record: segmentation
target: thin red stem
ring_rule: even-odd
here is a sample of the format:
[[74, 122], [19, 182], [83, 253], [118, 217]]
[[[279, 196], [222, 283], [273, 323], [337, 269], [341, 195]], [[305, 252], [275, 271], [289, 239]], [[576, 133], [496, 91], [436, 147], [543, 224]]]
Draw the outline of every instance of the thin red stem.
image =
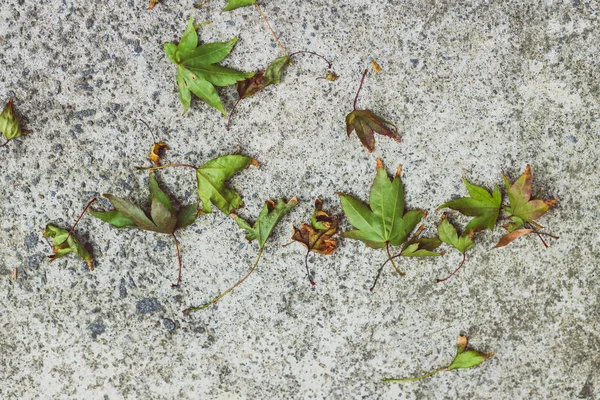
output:
[[457, 269], [451, 273], [451, 274], [446, 277], [442, 279], [437, 279], [437, 281], [438, 283], [443, 282], [447, 280], [458, 272], [464, 264], [466, 259], [466, 253], [463, 253], [463, 258]]
[[0, 148], [5, 146], [9, 143], [9, 139], [7, 139], [6, 142], [1, 145], [0, 144]]
[[310, 250], [308, 250], [305, 257], [305, 263], [307, 275], [310, 282], [312, 286], [315, 286], [316, 284], [313, 280], [309, 270], [308, 263], [308, 257], [310, 253]]
[[356, 111], [356, 107], [359, 94], [363, 86], [365, 78], [368, 72], [368, 69], [365, 69], [362, 75], [362, 76], [359, 87], [356, 94], [353, 105], [353, 110]]
[[238, 105], [242, 99], [240, 96], [234, 105], [232, 110], [229, 115], [228, 120], [226, 127], [227, 132], [228, 131], [230, 130], [231, 122], [232, 117]]
[[179, 287], [181, 279], [182, 265], [181, 256], [179, 248], [178, 241], [174, 233], [171, 233], [172, 238], [173, 237], [175, 245], [177, 257], [178, 259], [178, 268], [177, 281], [175, 284], [171, 284], [172, 287]]
[[332, 63], [323, 56], [317, 53], [310, 51], [298, 51], [289, 55], [290, 58], [296, 55], [301, 54], [309, 54], [314, 55], [321, 58], [322, 59], [328, 64], [328, 68], [332, 68]]
[[153, 138], [153, 142], [156, 143], [156, 138], [150, 127], [148, 123], [143, 120], [139, 119], [139, 121], [143, 123], [147, 127]]
[[61, 242], [58, 246], [63, 243], [65, 243], [72, 234], [75, 228], [80, 221], [83, 216], [88, 209], [97, 199], [93, 197], [87, 204], [84, 209], [79, 216], [75, 223], [70, 230], [67, 237]]

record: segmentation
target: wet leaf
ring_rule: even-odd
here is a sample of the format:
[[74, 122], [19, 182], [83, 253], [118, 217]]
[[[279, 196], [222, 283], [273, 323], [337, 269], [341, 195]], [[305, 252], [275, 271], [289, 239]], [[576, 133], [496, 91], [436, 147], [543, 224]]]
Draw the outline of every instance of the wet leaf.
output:
[[444, 203], [437, 209], [448, 208], [458, 211], [464, 215], [475, 217], [468, 224], [465, 230], [466, 232], [477, 231], [488, 229], [493, 231], [502, 205], [502, 197], [497, 184], [491, 194], [484, 188], [475, 185], [462, 178], [471, 197], [458, 199]]
[[400, 139], [397, 132], [397, 127], [392, 123], [378, 116], [369, 110], [353, 110], [346, 118], [347, 135], [349, 136], [354, 130], [365, 148], [370, 152], [374, 151], [375, 143], [374, 133], [389, 137], [400, 143]]
[[181, 270], [181, 257], [179, 251], [178, 243], [175, 233], [177, 230], [189, 225], [194, 222], [198, 213], [198, 209], [197, 204], [192, 204], [184, 207], [179, 211], [176, 210], [167, 194], [160, 188], [152, 172], [149, 177], [149, 189], [151, 196], [151, 206], [149, 215], [138, 206], [124, 199], [108, 194], [103, 195], [110, 200], [115, 210], [106, 212], [94, 211], [89, 210], [92, 215], [112, 225], [117, 228], [136, 228], [170, 235], [173, 239], [176, 246], [179, 267], [177, 281], [173, 286], [178, 286], [180, 282]]
[[240, 195], [233, 189], [227, 187], [226, 182], [234, 176], [237, 172], [246, 168], [250, 165], [258, 166], [258, 162], [252, 158], [241, 155], [225, 155], [209, 161], [198, 168], [196, 172], [198, 189], [198, 195], [202, 203], [203, 209], [202, 211], [207, 213], [212, 211], [211, 204], [214, 204], [218, 209], [227, 214], [242, 206], [243, 202]]
[[157, 142], [153, 144], [149, 157], [155, 166], [160, 166], [160, 159], [165, 151], [170, 149], [166, 142], [162, 141], [161, 142]]
[[164, 45], [164, 51], [172, 62], [178, 66], [177, 79], [180, 100], [184, 107], [184, 114], [189, 109], [191, 100], [191, 92], [211, 106], [219, 110], [225, 115], [226, 113], [215, 87], [234, 85], [237, 81], [244, 80], [255, 74], [241, 72], [216, 64], [224, 59], [234, 47], [237, 37], [227, 42], [210, 43], [198, 46], [198, 37], [191, 17], [187, 27], [178, 45], [169, 42]]
[[256, 1], [257, 0], [227, 0], [228, 5], [221, 11], [229, 11], [242, 7], [253, 5]]
[[400, 383], [420, 380], [426, 378], [443, 371], [449, 371], [457, 369], [462, 369], [471, 368], [479, 365], [495, 354], [493, 353], [485, 353], [472, 349], [468, 348], [468, 342], [467, 337], [463, 335], [459, 335], [457, 343], [457, 353], [450, 365], [435, 370], [426, 374], [417, 377], [400, 379], [390, 378], [384, 378], [383, 381]]
[[371, 248], [382, 248], [388, 245], [399, 246], [405, 241], [426, 213], [424, 210], [414, 210], [404, 213], [404, 195], [403, 186], [400, 176], [401, 168], [398, 169], [393, 180], [388, 177], [381, 160], [377, 158], [377, 174], [370, 191], [370, 207], [350, 195], [339, 194], [344, 212], [350, 222], [356, 229], [341, 234], [341, 236], [362, 241]]
[[73, 235], [69, 235], [69, 231], [58, 227], [49, 223], [43, 231], [43, 236], [52, 238], [53, 254], [47, 257], [52, 261], [68, 254], [73, 253], [85, 261], [89, 265], [90, 270], [94, 271], [93, 261], [93, 257], [79, 242]]
[[2, 146], [6, 144], [11, 140], [17, 137], [23, 136], [27, 134], [28, 132], [22, 129], [18, 120], [18, 118], [14, 110], [13, 101], [11, 98], [7, 103], [0, 114], [0, 131], [4, 136], [6, 138], [6, 142]]
[[511, 221], [503, 226], [509, 232], [500, 239], [499, 243], [494, 247], [501, 247], [506, 245], [526, 234], [532, 232], [540, 233], [536, 230], [544, 227], [534, 221], [546, 213], [559, 199], [549, 200], [542, 200], [534, 196], [532, 199], [532, 175], [529, 163], [523, 173], [512, 185], [506, 175], [503, 176], [510, 204], [503, 209], [508, 214]]
[[331, 216], [322, 210], [322, 201], [318, 199], [315, 202], [315, 209], [312, 215], [310, 225], [303, 223], [300, 229], [293, 226], [293, 233], [292, 240], [302, 243], [306, 247], [307, 251], [305, 261], [307, 273], [309, 280], [313, 286], [315, 285], [308, 267], [308, 256], [311, 251], [320, 254], [329, 255], [333, 253], [337, 247], [337, 239], [331, 238], [338, 233], [338, 218], [336, 214]]
[[291, 209], [297, 205], [298, 201], [296, 197], [295, 197], [286, 202], [281, 199], [276, 203], [270, 200], [267, 200], [257, 219], [253, 226], [252, 226], [245, 220], [234, 214], [232, 216], [240, 228], [244, 229], [247, 233], [246, 238], [248, 241], [257, 240], [260, 248], [262, 249], [273, 230], [278, 223]]

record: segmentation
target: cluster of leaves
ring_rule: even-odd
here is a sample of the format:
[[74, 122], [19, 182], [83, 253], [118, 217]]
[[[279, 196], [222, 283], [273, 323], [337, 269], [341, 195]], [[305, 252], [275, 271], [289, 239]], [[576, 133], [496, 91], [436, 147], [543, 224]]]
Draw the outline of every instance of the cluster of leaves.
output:
[[4, 136], [6, 140], [0, 147], [5, 146], [11, 140], [18, 137], [26, 135], [28, 132], [22, 129], [17, 116], [14, 109], [13, 100], [10, 98], [0, 114], [0, 131]]
[[[395, 177], [390, 180], [380, 159], [377, 159], [377, 174], [370, 191], [370, 207], [350, 195], [340, 194], [340, 200], [345, 214], [349, 222], [357, 229], [342, 233], [343, 237], [360, 240], [370, 247], [376, 249], [386, 248], [388, 258], [379, 268], [372, 291], [386, 263], [390, 261], [400, 277], [404, 275], [393, 261], [399, 257], [422, 257], [441, 256], [435, 250], [443, 242], [457, 249], [463, 256], [461, 263], [452, 273], [438, 282], [445, 281], [458, 272], [465, 262], [467, 252], [475, 247], [473, 237], [476, 232], [488, 229], [494, 231], [501, 209], [508, 215], [504, 218], [511, 221], [503, 226], [509, 232], [503, 236], [495, 247], [501, 247], [528, 233], [535, 232], [547, 247], [542, 237], [543, 233], [537, 230], [543, 228], [535, 220], [544, 214], [557, 200], [540, 200], [538, 194], [531, 200], [532, 186], [531, 168], [528, 164], [525, 171], [512, 185], [504, 175], [505, 184], [510, 204], [502, 207], [502, 195], [497, 185], [491, 194], [484, 188], [475, 185], [463, 179], [471, 197], [454, 200], [446, 203], [439, 207], [454, 209], [465, 215], [474, 217], [468, 224], [464, 233], [460, 236], [456, 229], [447, 219], [447, 213], [443, 214], [437, 230], [438, 238], [419, 238], [424, 226], [420, 226], [409, 240], [410, 235], [427, 213], [423, 210], [413, 210], [405, 212], [403, 187], [401, 179], [401, 166], [397, 169]], [[403, 246], [399, 254], [392, 256], [390, 246]]]

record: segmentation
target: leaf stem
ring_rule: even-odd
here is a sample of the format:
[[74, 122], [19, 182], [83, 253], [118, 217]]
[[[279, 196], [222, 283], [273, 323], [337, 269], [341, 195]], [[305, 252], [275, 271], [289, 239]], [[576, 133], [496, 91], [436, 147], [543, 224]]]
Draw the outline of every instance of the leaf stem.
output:
[[463, 253], [463, 257], [461, 262], [456, 270], [454, 270], [451, 274], [446, 277], [442, 279], [437, 279], [437, 281], [438, 283], [443, 282], [447, 280], [458, 272], [464, 264], [466, 260], [466, 253]]
[[267, 17], [259, 5], [258, 2], [253, 3], [263, 18], [269, 29], [283, 53], [283, 54], [287, 56], [287, 53], [284, 47], [280, 41], [277, 35], [273, 29]]
[[390, 378], [386, 378], [382, 379], [382, 381], [387, 382], [394, 382], [398, 383], [416, 381], [424, 379], [433, 375], [440, 372], [444, 371], [448, 368], [447, 367], [443, 367], [438, 369], [417, 377], [411, 378], [398, 379]]
[[542, 242], [546, 249], [547, 248], [549, 247], [542, 237], [542, 235], [548, 236], [555, 239], [559, 239], [559, 237], [552, 235], [547, 233], [541, 232], [535, 228], [532, 224], [528, 223], [527, 222], [527, 226], [535, 232], [538, 237]]
[[137, 170], [146, 170], [151, 171], [172, 167], [184, 167], [191, 168], [196, 170], [199, 168], [198, 167], [188, 164], [164, 164], [166, 165], [151, 167], [136, 167]]
[[363, 86], [365, 78], [368, 72], [368, 69], [365, 69], [362, 75], [362, 76], [359, 87], [356, 94], [353, 105], [353, 111], [356, 111], [356, 107], [359, 94]]
[[252, 273], [256, 268], [261, 257], [264, 248], [261, 248], [259, 252], [256, 260], [253, 266], [247, 274], [235, 284], [231, 287], [213, 299], [209, 302], [201, 306], [197, 307], [191, 307], [183, 311], [184, 315], [186, 315], [193, 311], [198, 311], [206, 308], [210, 306], [218, 301], [246, 280]]
[[230, 130], [232, 117], [238, 105], [242, 99], [242, 97], [239, 97], [235, 103], [229, 115], [226, 127], [227, 132], [228, 131]]
[[312, 286], [315, 286], [316, 284], [313, 280], [309, 270], [308, 263], [308, 258], [310, 253], [310, 249], [309, 249], [306, 254], [305, 257], [305, 263], [307, 275], [310, 282]]
[[83, 216], [88, 209], [97, 199], [93, 197], [87, 204], [84, 209], [79, 216], [75, 223], [70, 230], [66, 238], [60, 243], [56, 246], [59, 246], [67, 241], [72, 234], [75, 228], [80, 221]]
[[0, 144], [0, 148], [6, 146], [9, 142], [11, 140], [7, 139], [1, 146]]
[[397, 273], [401, 276], [405, 276], [405, 273], [399, 270], [394, 261], [389, 248], [389, 243], [386, 242], [386, 249], [388, 256], [388, 260], [390, 260]]
[[296, 51], [298, 52], [291, 53], [289, 56], [290, 58], [296, 55], [301, 54], [309, 54], [314, 55], [321, 58], [322, 59], [328, 64], [328, 68], [331, 69], [332, 67], [332, 62], [327, 59], [323, 56], [317, 53], [310, 51]]
[[179, 248], [178, 241], [174, 233], [171, 233], [172, 238], [173, 236], [178, 262], [178, 268], [177, 281], [175, 284], [171, 283], [171, 287], [179, 287], [181, 279], [182, 265], [181, 256]]

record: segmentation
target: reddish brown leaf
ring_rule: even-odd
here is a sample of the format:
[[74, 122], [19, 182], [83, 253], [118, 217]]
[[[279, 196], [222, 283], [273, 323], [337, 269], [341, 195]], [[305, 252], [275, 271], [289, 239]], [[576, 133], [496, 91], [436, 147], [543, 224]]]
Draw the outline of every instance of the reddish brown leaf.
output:
[[494, 248], [504, 247], [513, 241], [529, 233], [534, 232], [534, 230], [532, 229], [518, 229], [504, 235], [499, 241], [498, 243]]

